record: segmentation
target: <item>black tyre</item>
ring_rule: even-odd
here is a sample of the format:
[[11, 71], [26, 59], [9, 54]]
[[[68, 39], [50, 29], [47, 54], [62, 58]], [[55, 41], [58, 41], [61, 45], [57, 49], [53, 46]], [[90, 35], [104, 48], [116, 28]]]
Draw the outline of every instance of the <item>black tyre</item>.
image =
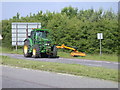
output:
[[39, 46], [38, 45], [34, 45], [33, 48], [32, 53], [32, 57], [36, 58], [41, 57], [40, 50]]
[[32, 55], [32, 53], [29, 53], [30, 48], [31, 46], [30, 47], [30, 42], [29, 41], [25, 41], [24, 44], [23, 48], [23, 52], [25, 57], [31, 57]]
[[57, 57], [57, 49], [55, 45], [53, 47], [53, 57]]

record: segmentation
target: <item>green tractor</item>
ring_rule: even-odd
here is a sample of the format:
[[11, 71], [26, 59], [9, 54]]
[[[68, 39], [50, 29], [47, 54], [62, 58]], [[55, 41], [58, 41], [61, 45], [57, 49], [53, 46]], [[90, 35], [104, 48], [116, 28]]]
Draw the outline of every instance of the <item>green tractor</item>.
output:
[[24, 40], [24, 44], [23, 51], [25, 57], [35, 57], [33, 58], [42, 57], [57, 57], [57, 50], [56, 45], [52, 45], [51, 42], [52, 41], [48, 38], [49, 30], [47, 29], [34, 29], [31, 31], [31, 35], [29, 36], [28, 37], [28, 38]]

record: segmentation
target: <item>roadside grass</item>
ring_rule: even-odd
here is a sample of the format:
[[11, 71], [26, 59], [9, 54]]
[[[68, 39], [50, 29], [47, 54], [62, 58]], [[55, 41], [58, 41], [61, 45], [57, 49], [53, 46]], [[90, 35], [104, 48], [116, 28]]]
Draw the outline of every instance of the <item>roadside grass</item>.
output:
[[84, 57], [74, 57], [70, 56], [70, 53], [62, 52], [58, 52], [58, 55], [61, 57], [67, 58], [80, 59], [84, 59], [93, 60], [106, 61], [118, 62], [118, 56], [114, 54], [102, 54], [101, 56], [98, 54], [88, 54]]
[[10, 49], [2, 47], [0, 47], [0, 52], [5, 53], [18, 54], [23, 54], [23, 50], [22, 49], [18, 49], [17, 51], [14, 49]]
[[81, 76], [85, 76], [94, 78], [105, 79], [103, 80], [119, 81], [120, 83], [120, 79], [118, 79], [118, 70], [108, 69], [100, 67], [93, 67], [87, 66], [76, 64], [70, 64], [56, 63], [50, 62], [34, 61], [19, 59], [17, 59], [11, 58], [7, 56], [0, 56], [2, 58], [2, 62], [0, 62], [0, 64], [5, 65], [15, 66], [24, 68], [28, 68], [38, 70], [48, 71], [60, 73], [64, 73], [76, 75]]
[[[69, 53], [58, 51], [58, 56], [61, 57], [67, 58], [80, 59], [85, 59], [94, 60], [103, 61], [107, 61], [118, 62], [118, 56], [114, 54], [102, 54], [101, 56], [98, 54], [88, 54], [84, 57], [74, 57], [70, 56], [70, 53]], [[22, 49], [18, 49], [17, 52], [15, 49], [11, 49], [5, 48], [0, 47], [0, 51], [2, 51], [2, 53], [6, 53], [19, 54], [23, 54], [23, 50]]]

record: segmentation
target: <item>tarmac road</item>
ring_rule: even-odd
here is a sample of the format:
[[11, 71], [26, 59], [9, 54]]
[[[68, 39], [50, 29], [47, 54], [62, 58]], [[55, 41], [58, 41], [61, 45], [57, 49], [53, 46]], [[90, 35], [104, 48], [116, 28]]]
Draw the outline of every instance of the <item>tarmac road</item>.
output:
[[0, 79], [2, 75], [2, 89], [3, 88], [118, 88], [118, 83], [116, 82], [104, 80], [93, 78], [84, 77], [80, 76], [76, 76], [67, 74], [63, 74], [50, 72], [34, 70], [22, 68], [13, 67], [7, 66], [0, 66], [1, 67], [2, 67], [2, 74], [1, 76], [0, 74]]
[[62, 58], [27, 58], [22, 55], [16, 54], [10, 54], [4, 53], [0, 53], [0, 55], [8, 56], [13, 58], [20, 59], [32, 60], [37, 61], [52, 62], [62, 63], [73, 64], [78, 64], [90, 66], [95, 67], [102, 67], [112, 69], [118, 69], [118, 65], [120, 65], [120, 63], [115, 62], [101, 61], [90, 60], [82, 59], [76, 59]]

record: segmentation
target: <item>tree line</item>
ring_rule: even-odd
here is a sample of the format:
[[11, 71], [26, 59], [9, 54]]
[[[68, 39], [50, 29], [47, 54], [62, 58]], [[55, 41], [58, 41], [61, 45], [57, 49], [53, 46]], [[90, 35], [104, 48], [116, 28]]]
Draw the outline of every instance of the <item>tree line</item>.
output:
[[51, 30], [50, 35], [50, 36], [54, 43], [55, 44], [59, 45], [64, 44], [70, 46], [74, 46], [78, 47], [78, 50], [87, 53], [98, 53], [99, 51], [99, 41], [97, 38], [97, 33], [103, 33], [102, 46], [102, 52], [107, 53], [117, 53], [118, 47], [118, 14], [113, 12], [111, 9], [106, 11], [105, 11], [102, 9], [100, 9], [96, 11], [93, 9], [92, 8], [87, 10], [78, 10], [78, 8], [75, 8], [70, 6], [64, 8], [59, 12], [54, 12], [46, 11], [46, 13], [44, 13], [41, 11], [37, 12], [39, 13], [33, 14], [31, 13], [25, 17], [20, 17], [20, 14], [18, 13], [14, 16], [8, 20], [2, 20], [2, 35], [3, 37], [2, 44], [5, 48], [6, 47], [12, 48], [11, 43], [11, 23], [14, 22], [39, 22], [41, 23], [43, 28], [49, 29]]

